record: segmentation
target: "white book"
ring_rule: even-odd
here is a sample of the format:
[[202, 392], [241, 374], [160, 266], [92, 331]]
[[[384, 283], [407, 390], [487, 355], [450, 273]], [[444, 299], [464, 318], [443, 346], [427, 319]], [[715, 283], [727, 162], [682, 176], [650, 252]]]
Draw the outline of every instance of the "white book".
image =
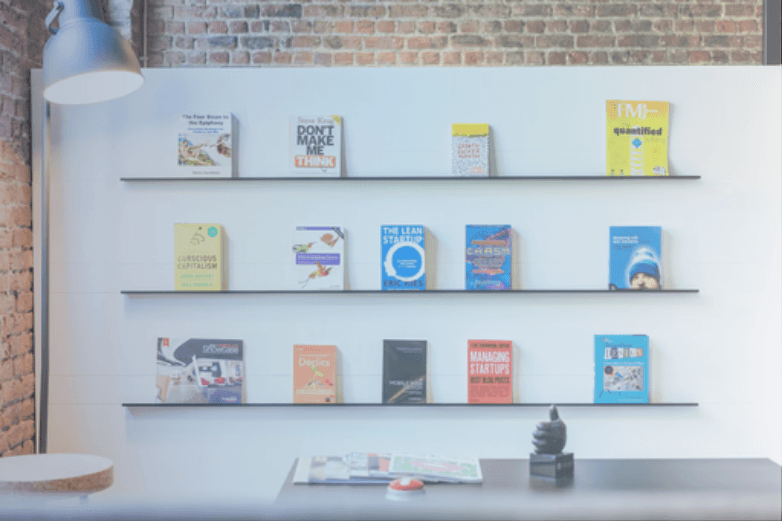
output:
[[331, 115], [327, 116], [290, 116], [290, 149], [288, 161], [290, 174], [294, 176], [306, 175], [332, 177], [340, 177], [342, 173], [342, 120], [340, 116]]
[[237, 172], [237, 163], [234, 159], [237, 122], [235, 117], [229, 113], [188, 113], [181, 114], [177, 132], [177, 176], [182, 177], [197, 177], [222, 178], [235, 176]]
[[294, 231], [292, 252], [293, 256], [294, 280], [295, 288], [302, 290], [343, 290], [345, 277], [344, 267], [345, 263], [344, 255], [345, 233], [342, 227], [335, 226], [297, 226]]

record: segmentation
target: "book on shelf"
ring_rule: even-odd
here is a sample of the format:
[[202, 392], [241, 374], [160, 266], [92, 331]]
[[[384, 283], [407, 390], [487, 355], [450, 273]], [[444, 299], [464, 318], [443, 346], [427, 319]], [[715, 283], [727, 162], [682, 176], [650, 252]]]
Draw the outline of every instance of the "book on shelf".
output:
[[669, 102], [643, 101], [607, 100], [607, 121], [606, 127], [607, 135], [607, 163], [606, 172], [608, 176], [669, 176], [667, 148], [668, 144]]
[[594, 403], [649, 403], [649, 346], [648, 335], [595, 335], [595, 374]]
[[512, 353], [512, 342], [505, 340], [468, 340], [468, 403], [513, 403]]
[[395, 479], [406, 477], [414, 478], [429, 483], [482, 483], [482, 473], [478, 459], [397, 453], [371, 453], [353, 452], [343, 456], [319, 456], [299, 457], [292, 481], [295, 484], [386, 484]]
[[290, 173], [295, 176], [306, 175], [336, 177], [340, 177], [342, 173], [342, 118], [336, 114], [327, 116], [290, 116], [290, 146], [289, 163]]
[[198, 224], [184, 223], [176, 223], [174, 227], [175, 273], [175, 290], [188, 291], [218, 291], [227, 289], [227, 264], [225, 256], [227, 238], [222, 226], [217, 223], [202, 223]]
[[419, 404], [427, 402], [427, 340], [383, 340], [383, 375], [382, 404]]
[[611, 226], [610, 232], [609, 283], [609, 289], [658, 290], [663, 288], [661, 247], [662, 239], [661, 226]]
[[177, 132], [178, 151], [177, 168], [177, 175], [187, 177], [224, 178], [236, 176], [238, 163], [234, 160], [237, 123], [236, 119], [231, 113], [188, 113], [181, 114]]
[[297, 226], [294, 231], [292, 252], [293, 256], [294, 278], [295, 288], [303, 290], [343, 290], [345, 278], [344, 265], [344, 253], [345, 233], [343, 228], [336, 226]]
[[425, 227], [420, 225], [383, 225], [381, 229], [381, 238], [382, 272], [381, 289], [387, 291], [426, 290], [425, 241]]
[[511, 242], [511, 225], [466, 225], [466, 267], [465, 290], [511, 290], [512, 251]]
[[195, 338], [185, 339], [162, 337], [157, 339], [157, 374], [156, 378], [157, 392], [156, 403], [216, 403], [225, 404], [244, 403], [244, 346], [242, 340], [228, 339], [203, 339]]
[[489, 124], [476, 124], [454, 123], [452, 127], [452, 175], [464, 177], [488, 177], [490, 173], [490, 155]]
[[337, 402], [337, 389], [336, 374], [337, 352], [335, 345], [302, 345], [296, 344], [294, 348], [293, 379], [293, 403], [321, 403], [332, 404]]

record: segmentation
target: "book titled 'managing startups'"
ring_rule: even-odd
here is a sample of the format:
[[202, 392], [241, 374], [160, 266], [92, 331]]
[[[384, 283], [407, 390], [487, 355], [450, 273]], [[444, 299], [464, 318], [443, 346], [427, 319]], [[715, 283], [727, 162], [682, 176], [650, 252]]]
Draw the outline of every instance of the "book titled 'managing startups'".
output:
[[512, 342], [505, 340], [468, 340], [468, 403], [512, 403]]
[[342, 172], [342, 117], [335, 115], [327, 116], [291, 116], [290, 121], [290, 146], [289, 165], [290, 173], [295, 176], [308, 175], [334, 177], [340, 177]]
[[426, 290], [425, 243], [425, 227], [418, 225], [386, 225], [381, 227], [381, 248], [382, 272], [381, 289], [385, 291]]

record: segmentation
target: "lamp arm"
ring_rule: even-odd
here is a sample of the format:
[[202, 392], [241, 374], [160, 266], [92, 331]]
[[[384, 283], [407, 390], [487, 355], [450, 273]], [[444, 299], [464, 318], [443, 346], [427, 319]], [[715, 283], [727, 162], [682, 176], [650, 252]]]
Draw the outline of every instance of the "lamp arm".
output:
[[58, 32], [58, 29], [52, 27], [52, 25], [55, 21], [59, 15], [64, 9], [64, 5], [62, 1], [58, 0], [54, 0], [53, 5], [53, 9], [47, 16], [45, 20], [45, 24], [50, 33], [54, 35]]

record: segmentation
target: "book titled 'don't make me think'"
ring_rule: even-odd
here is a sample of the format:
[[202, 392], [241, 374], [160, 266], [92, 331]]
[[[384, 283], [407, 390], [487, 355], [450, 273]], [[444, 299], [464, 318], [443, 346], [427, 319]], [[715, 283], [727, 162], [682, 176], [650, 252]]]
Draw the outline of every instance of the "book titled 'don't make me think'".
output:
[[383, 379], [382, 402], [388, 404], [411, 404], [427, 402], [427, 386], [426, 382], [427, 366], [427, 340], [383, 340]]
[[327, 116], [290, 116], [290, 146], [289, 167], [290, 173], [295, 176], [306, 175], [334, 177], [340, 177], [342, 172], [342, 120], [340, 116], [334, 115]]
[[183, 291], [216, 291], [225, 290], [227, 285], [227, 263], [225, 257], [225, 246], [226, 238], [222, 226], [217, 223], [194, 224], [184, 223], [177, 223], [174, 227], [175, 271], [175, 289]]
[[294, 345], [293, 388], [293, 403], [336, 403], [336, 345]]
[[505, 340], [468, 340], [468, 403], [512, 403], [512, 342]]
[[202, 114], [188, 113], [181, 115], [177, 135], [178, 147], [177, 170], [178, 176], [195, 177], [231, 177], [236, 175], [235, 149], [234, 148], [237, 124], [235, 117], [229, 113], [208, 113]]

